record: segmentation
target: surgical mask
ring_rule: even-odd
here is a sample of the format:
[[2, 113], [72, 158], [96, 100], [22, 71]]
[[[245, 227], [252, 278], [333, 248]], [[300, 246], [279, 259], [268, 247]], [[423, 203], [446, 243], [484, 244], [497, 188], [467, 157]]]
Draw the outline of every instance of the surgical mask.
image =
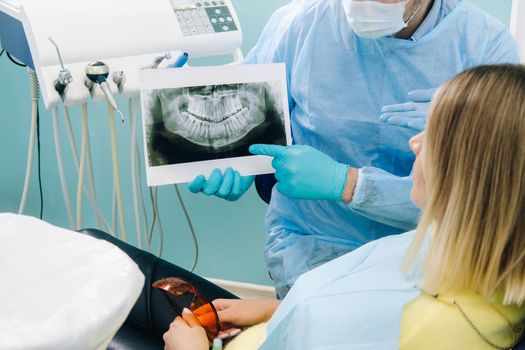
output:
[[395, 3], [383, 3], [378, 1], [368, 0], [359, 1], [351, 0], [343, 0], [343, 6], [347, 17], [354, 31], [358, 36], [371, 39], [376, 39], [394, 34], [405, 28], [419, 10], [420, 5], [406, 22], [404, 20], [404, 15], [406, 4], [411, 0], [406, 0]]

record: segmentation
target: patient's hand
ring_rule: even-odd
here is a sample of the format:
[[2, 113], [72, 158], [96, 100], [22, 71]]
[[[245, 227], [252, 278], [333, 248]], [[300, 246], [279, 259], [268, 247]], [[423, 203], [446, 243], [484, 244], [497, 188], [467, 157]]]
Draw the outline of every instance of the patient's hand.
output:
[[246, 300], [224, 299], [217, 299], [212, 302], [217, 310], [222, 329], [226, 329], [228, 326], [241, 327], [245, 327], [255, 325], [269, 320], [272, 316], [279, 305], [281, 301], [273, 300]]
[[177, 317], [170, 325], [169, 330], [162, 336], [165, 343], [165, 350], [209, 350], [209, 344], [206, 332], [197, 319], [189, 309], [183, 309], [182, 317]]

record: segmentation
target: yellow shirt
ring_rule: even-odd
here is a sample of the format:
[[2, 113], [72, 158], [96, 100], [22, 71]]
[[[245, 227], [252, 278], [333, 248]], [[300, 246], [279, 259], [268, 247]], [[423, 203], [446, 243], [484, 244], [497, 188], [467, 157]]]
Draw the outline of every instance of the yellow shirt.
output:
[[497, 345], [507, 347], [513, 343], [517, 334], [512, 332], [509, 322], [514, 326], [518, 326], [524, 322], [525, 316], [525, 304], [520, 307], [508, 305], [504, 305], [500, 302], [488, 303], [478, 295], [473, 293], [451, 296], [441, 295], [437, 298], [424, 293], [406, 305], [403, 311], [400, 345], [401, 350], [439, 350], [462, 349], [491, 350], [495, 349], [485, 342], [467, 320], [457, 306], [459, 305], [474, 325], [488, 340]]
[[[519, 325], [525, 321], [525, 305], [519, 307], [515, 306], [503, 305], [499, 302], [489, 304], [476, 294], [470, 293], [452, 297], [442, 296], [435, 298], [426, 294], [422, 294], [404, 307], [402, 320], [400, 344], [400, 350], [443, 350], [460, 349], [491, 350], [495, 349], [483, 341], [452, 301], [453, 299], [461, 307], [469, 318], [484, 336], [497, 345], [502, 346], [508, 346], [513, 343], [516, 335], [512, 333], [508, 321], [513, 325]], [[226, 350], [255, 350], [262, 344], [266, 337], [266, 322], [249, 328], [244, 331], [227, 345]]]
[[263, 343], [266, 338], [266, 327], [267, 323], [263, 323], [253, 326], [245, 330], [231, 341], [225, 348], [225, 350], [253, 350], [257, 349]]

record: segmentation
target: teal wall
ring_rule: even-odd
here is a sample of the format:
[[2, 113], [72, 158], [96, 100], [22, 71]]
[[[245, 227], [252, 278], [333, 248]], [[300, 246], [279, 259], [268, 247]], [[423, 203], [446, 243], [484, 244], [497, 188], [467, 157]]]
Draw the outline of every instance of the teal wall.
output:
[[511, 8], [512, 6], [512, 0], [496, 0], [498, 1], [490, 0], [471, 0], [471, 2], [477, 5], [481, 8], [507, 25], [509, 25]]
[[[213, 198], [192, 194], [181, 186], [183, 196], [197, 233], [200, 245], [200, 259], [195, 272], [205, 276], [257, 283], [270, 284], [262, 257], [266, 234], [262, 224], [266, 207], [252, 188], [239, 202], [231, 203]], [[4, 55], [0, 60], [0, 156], [1, 163], [0, 178], [0, 211], [17, 212], [23, 186], [30, 121], [30, 93], [28, 76], [25, 70], [10, 63]], [[183, 267], [190, 268], [193, 257], [193, 244], [173, 187], [167, 186], [159, 189], [160, 212], [165, 232], [165, 248], [163, 257]], [[89, 131], [91, 135], [97, 191], [101, 208], [109, 220], [111, 203], [112, 171], [107, 118], [104, 105], [90, 103]], [[51, 113], [41, 107], [42, 178], [44, 194], [44, 219], [56, 225], [68, 226], [56, 166], [53, 139]], [[255, 43], [267, 19], [276, 8], [288, 1], [282, 0], [232, 0], [239, 15], [244, 34], [244, 53]], [[133, 243], [135, 234], [129, 170], [129, 123], [117, 124], [118, 141], [128, 237]], [[476, 0], [477, 4], [504, 22], [508, 24], [511, 0]], [[75, 174], [65, 132], [62, 127], [62, 146], [71, 197], [71, 202], [75, 202], [76, 185]], [[39, 212], [39, 197], [35, 171], [32, 178], [31, 189], [27, 209], [29, 215], [37, 216]], [[73, 126], [79, 142], [80, 138], [79, 109], [73, 108]], [[95, 227], [95, 220], [86, 208], [85, 213], [85, 227]], [[118, 103], [124, 107], [128, 102], [121, 98]], [[90, 209], [86, 201], [84, 207]]]

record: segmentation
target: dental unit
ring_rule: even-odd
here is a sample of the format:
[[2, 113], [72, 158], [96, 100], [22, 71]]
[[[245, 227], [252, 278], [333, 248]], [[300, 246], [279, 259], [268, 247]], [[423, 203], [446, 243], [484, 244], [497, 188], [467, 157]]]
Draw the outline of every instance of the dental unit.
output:
[[[0, 0], [0, 48], [27, 65], [33, 86], [32, 106], [33, 110], [25, 182], [19, 213], [24, 213], [28, 195], [31, 174], [38, 102], [41, 96], [45, 109], [51, 109], [58, 171], [70, 228], [79, 229], [83, 224], [83, 197], [87, 199], [98, 226], [126, 240], [125, 214], [119, 164], [122, 157], [118, 154], [114, 112], [119, 113], [122, 122], [129, 120], [131, 128], [130, 151], [134, 217], [137, 246], [150, 245], [153, 228], [148, 220], [141, 188], [141, 164], [144, 160], [138, 147], [137, 132], [139, 81], [139, 72], [144, 69], [158, 69], [183, 66], [189, 57], [206, 57], [231, 54], [233, 65], [242, 62], [242, 33], [237, 15], [230, 0], [203, 1], [197, 0]], [[215, 136], [234, 131], [241, 137], [257, 124], [259, 117], [256, 112], [257, 99], [253, 92], [237, 90], [228, 92], [215, 92], [213, 97], [186, 96], [179, 99], [193, 99], [185, 113], [186, 138], [200, 144], [210, 144], [218, 148], [222, 146]], [[118, 224], [109, 225], [99, 205], [96, 192], [87, 122], [95, 122], [88, 113], [89, 100], [108, 103], [108, 116], [114, 184], [112, 210], [118, 217]], [[78, 176], [75, 209], [69, 197], [59, 133], [60, 121], [64, 121], [75, 170]], [[78, 150], [71, 123], [71, 107], [81, 107], [81, 142]], [[127, 119], [119, 105], [121, 97], [128, 98]], [[161, 230], [160, 221], [157, 216], [153, 223]], [[156, 200], [157, 190], [151, 189], [152, 200]], [[157, 203], [153, 203], [154, 215], [158, 215]], [[60, 104], [63, 112], [63, 119], [59, 114]]]

